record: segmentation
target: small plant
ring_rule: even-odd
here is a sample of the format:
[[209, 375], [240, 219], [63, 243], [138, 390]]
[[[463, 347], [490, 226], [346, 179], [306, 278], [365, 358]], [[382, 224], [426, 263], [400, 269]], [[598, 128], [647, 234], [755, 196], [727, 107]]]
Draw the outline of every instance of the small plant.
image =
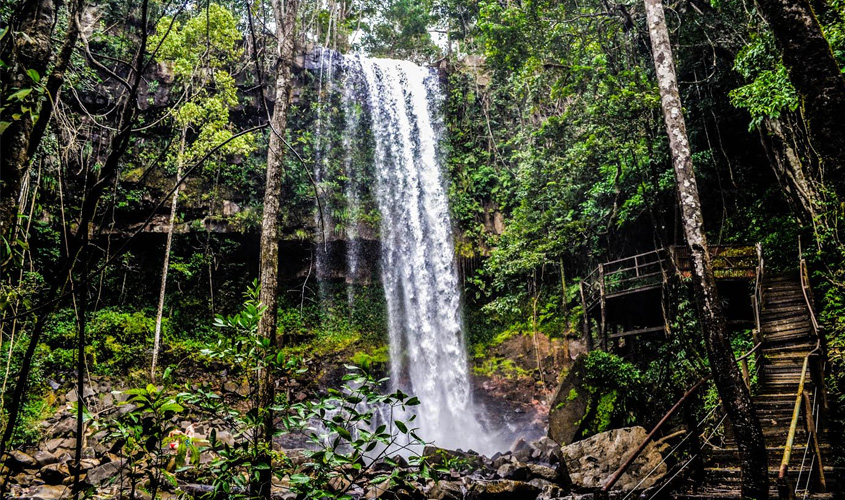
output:
[[[172, 421], [172, 417], [183, 412], [182, 395], [170, 395], [171, 371], [169, 367], [162, 377], [163, 386], [158, 387], [149, 383], [146, 387], [127, 390], [123, 392], [128, 398], [122, 405], [132, 405], [130, 410], [117, 419], [111, 422], [108, 428], [108, 438], [118, 444], [122, 456], [126, 459], [129, 472], [129, 497], [134, 499], [136, 490], [145, 491], [154, 499], [160, 490], [167, 488], [177, 489], [178, 485], [173, 470], [176, 463], [184, 464], [189, 452], [192, 461], [197, 464], [200, 450], [180, 433]], [[175, 458], [168, 451], [177, 449]], [[138, 478], [146, 478], [141, 483]]]

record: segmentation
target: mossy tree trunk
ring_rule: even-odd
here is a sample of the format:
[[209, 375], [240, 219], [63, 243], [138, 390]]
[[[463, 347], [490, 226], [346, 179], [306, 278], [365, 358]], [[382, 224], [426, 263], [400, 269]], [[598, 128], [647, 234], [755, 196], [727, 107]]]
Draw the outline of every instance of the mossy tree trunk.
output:
[[813, 150], [818, 154], [822, 166], [823, 178], [830, 179], [838, 191], [845, 187], [845, 161], [843, 154], [845, 147], [845, 79], [834, 57], [829, 43], [825, 37], [810, 2], [806, 0], [756, 0], [760, 12], [769, 24], [782, 55], [782, 59], [791, 81], [800, 96], [802, 115], [805, 120]]
[[[271, 0], [276, 22], [276, 37], [278, 44], [278, 56], [274, 86], [274, 107], [270, 123], [270, 131], [260, 246], [260, 302], [266, 308], [259, 322], [258, 335], [270, 340], [270, 345], [275, 346], [278, 340], [276, 332], [277, 323], [279, 249], [280, 199], [282, 195], [285, 143], [284, 135], [286, 130], [291, 87], [291, 71], [293, 59], [296, 14], [298, 9], [298, 0]], [[270, 368], [259, 374], [258, 399], [259, 410], [263, 416], [263, 427], [261, 437], [267, 453], [263, 458], [269, 466], [274, 428], [274, 416], [271, 407], [275, 399], [274, 381]], [[260, 471], [258, 484], [253, 486], [252, 496], [269, 499], [271, 494], [272, 469], [267, 468]]]
[[742, 498], [764, 500], [768, 498], [767, 456], [763, 434], [748, 389], [743, 381], [731, 349], [726, 330], [726, 323], [719, 299], [705, 234], [701, 207], [677, 82], [669, 37], [661, 0], [645, 0], [646, 13], [661, 101], [677, 185], [677, 196], [687, 243], [691, 251], [693, 285], [713, 376], [723, 406], [733, 426], [739, 451], [742, 471]]
[[[37, 150], [49, 122], [75, 46], [78, 39], [80, 26], [78, 18], [83, 8], [83, 1], [77, 0], [68, 4], [70, 22], [57, 55], [53, 57], [54, 47], [52, 37], [59, 3], [52, 0], [27, 0], [19, 4], [8, 26], [9, 30], [0, 46], [0, 58], [9, 66], [0, 73], [0, 92], [5, 98], [19, 89], [33, 89], [20, 106], [9, 104], [0, 116], [0, 122], [8, 125], [0, 135], [0, 235], [9, 236], [14, 233], [18, 216], [18, 198], [33, 155]], [[38, 109], [36, 84], [32, 75], [37, 75], [38, 83], [44, 85], [43, 91], [47, 96]], [[32, 109], [27, 113], [22, 113], [21, 105]], [[45, 75], [53, 62], [50, 76]], [[14, 114], [22, 114], [15, 119]]]

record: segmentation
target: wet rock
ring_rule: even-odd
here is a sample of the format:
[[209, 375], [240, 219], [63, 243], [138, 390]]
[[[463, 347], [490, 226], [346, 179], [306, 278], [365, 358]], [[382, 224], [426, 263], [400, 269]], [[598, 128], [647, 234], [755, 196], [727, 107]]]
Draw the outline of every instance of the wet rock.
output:
[[93, 486], [99, 486], [106, 482], [117, 474], [123, 466], [124, 462], [122, 461], [113, 461], [95, 467], [87, 471], [85, 482], [86, 485]]
[[66, 464], [62, 463], [54, 463], [43, 467], [40, 469], [39, 474], [42, 480], [49, 485], [59, 485], [70, 476], [69, 470]]
[[53, 454], [47, 451], [40, 450], [34, 454], [33, 457], [35, 459], [37, 467], [40, 468], [57, 462], [58, 458]]
[[522, 464], [509, 463], [504, 464], [497, 469], [497, 474], [501, 479], [520, 480], [524, 480], [528, 479], [531, 473], [529, 467]]
[[37, 466], [37, 461], [31, 456], [19, 450], [14, 450], [9, 455], [8, 464], [11, 468], [19, 470], [21, 469], [34, 468]]
[[584, 386], [583, 379], [586, 357], [581, 355], [575, 362], [558, 387], [551, 403], [549, 414], [549, 427], [548, 436], [556, 442], [565, 445], [573, 442], [581, 429], [581, 424], [589, 408], [590, 397], [589, 392]]
[[[624, 461], [644, 440], [647, 434], [643, 427], [630, 427], [604, 432], [560, 448], [563, 458], [574, 486], [587, 489], [599, 488]], [[661, 480], [667, 473], [666, 463], [662, 463], [662, 452], [666, 446], [650, 443], [615, 485], [614, 489], [629, 491], [633, 489], [647, 489]], [[640, 484], [640, 480], [649, 474], [653, 470], [655, 471]]]

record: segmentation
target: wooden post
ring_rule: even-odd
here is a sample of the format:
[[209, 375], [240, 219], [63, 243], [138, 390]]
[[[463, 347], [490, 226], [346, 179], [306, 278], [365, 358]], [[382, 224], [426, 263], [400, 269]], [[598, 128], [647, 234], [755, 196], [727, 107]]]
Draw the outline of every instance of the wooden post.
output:
[[812, 438], [816, 459], [816, 464], [818, 475], [817, 480], [817, 484], [820, 492], [826, 492], [826, 481], [824, 476], [824, 472], [818, 436], [813, 416], [813, 410], [811, 401], [806, 390], [803, 393], [805, 412], [806, 427]]
[[608, 347], [607, 340], [606, 309], [605, 284], [604, 273], [604, 264], [599, 264], [598, 269], [598, 278], [600, 298], [600, 312], [601, 316], [600, 321], [600, 339], [603, 350], [607, 351]]
[[593, 344], [591, 332], [590, 333], [589, 319], [584, 289], [584, 283], [582, 280], [579, 285], [580, 289], [580, 293], [582, 305], [583, 317], [583, 332], [588, 352], [593, 351]]
[[750, 381], [751, 383], [748, 364], [747, 358], [743, 358], [741, 361], [741, 366], [743, 379], [747, 387], [750, 389]]

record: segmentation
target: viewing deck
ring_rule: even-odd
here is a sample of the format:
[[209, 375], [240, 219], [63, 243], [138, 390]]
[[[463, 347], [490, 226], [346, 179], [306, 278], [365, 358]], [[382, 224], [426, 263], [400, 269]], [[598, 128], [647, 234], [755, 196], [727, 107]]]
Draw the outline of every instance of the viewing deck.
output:
[[[599, 264], [581, 283], [581, 293], [584, 312], [584, 331], [588, 342], [592, 345], [591, 320], [598, 322], [599, 339], [605, 349], [609, 340], [634, 335], [666, 331], [665, 310], [665, 289], [669, 276], [676, 274], [682, 277], [691, 277], [692, 263], [689, 247], [683, 246], [670, 246]], [[746, 283], [755, 279], [762, 263], [762, 247], [758, 245], [714, 245], [708, 247], [717, 282], [735, 282]], [[612, 323], [614, 332], [608, 332]]]

